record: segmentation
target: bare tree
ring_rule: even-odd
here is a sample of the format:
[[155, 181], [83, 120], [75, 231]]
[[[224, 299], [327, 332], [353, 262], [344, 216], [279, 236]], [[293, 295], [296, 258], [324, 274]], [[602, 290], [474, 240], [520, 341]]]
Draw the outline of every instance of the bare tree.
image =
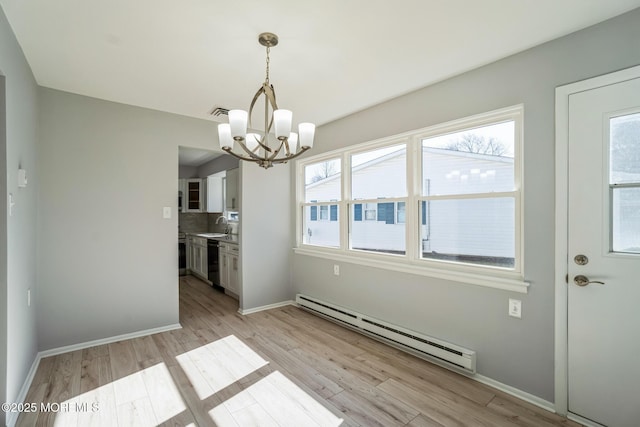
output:
[[334, 161], [328, 161], [320, 164], [316, 166], [315, 175], [311, 178], [311, 182], [314, 183], [326, 178], [336, 173], [336, 165]]
[[507, 151], [507, 149], [503, 143], [493, 137], [486, 139], [482, 136], [471, 133], [467, 133], [462, 135], [459, 139], [446, 146], [447, 149], [465, 152], [483, 154], [497, 156], [503, 156]]

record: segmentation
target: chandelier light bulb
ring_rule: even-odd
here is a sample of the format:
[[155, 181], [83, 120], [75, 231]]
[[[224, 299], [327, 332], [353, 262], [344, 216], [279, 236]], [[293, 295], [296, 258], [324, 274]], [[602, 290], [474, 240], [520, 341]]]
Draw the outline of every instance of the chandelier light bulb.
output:
[[289, 136], [291, 131], [292, 123], [292, 113], [290, 110], [278, 109], [273, 112], [273, 116], [275, 128], [275, 132], [276, 138], [281, 139]]
[[291, 132], [288, 138], [288, 142], [289, 148], [291, 154], [295, 154], [297, 152], [298, 140], [298, 134], [294, 132]]
[[230, 110], [228, 113], [231, 135], [234, 139], [236, 138], [240, 138], [244, 139], [246, 135], [247, 127], [248, 113], [243, 110]]
[[218, 124], [218, 132], [220, 148], [224, 149], [225, 147], [229, 149], [233, 147], [233, 140], [231, 134], [230, 125], [226, 123]]
[[313, 146], [315, 130], [315, 125], [311, 123], [300, 123], [298, 128], [299, 132], [299, 140], [301, 148], [306, 149], [312, 148]]

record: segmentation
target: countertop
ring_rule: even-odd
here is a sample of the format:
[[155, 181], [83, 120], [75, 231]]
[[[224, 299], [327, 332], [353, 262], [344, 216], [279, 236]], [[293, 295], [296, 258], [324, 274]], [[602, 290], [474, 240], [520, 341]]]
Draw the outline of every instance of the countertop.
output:
[[238, 235], [236, 234], [212, 233], [204, 232], [191, 232], [187, 233], [184, 233], [188, 236], [192, 236], [201, 237], [211, 240], [217, 240], [223, 242], [238, 244], [239, 242]]

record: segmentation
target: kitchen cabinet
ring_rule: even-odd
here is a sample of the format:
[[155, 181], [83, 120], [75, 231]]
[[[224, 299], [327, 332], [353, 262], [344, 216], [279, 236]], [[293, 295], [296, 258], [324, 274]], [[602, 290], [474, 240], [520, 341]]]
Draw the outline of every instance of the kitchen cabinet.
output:
[[236, 243], [220, 242], [220, 256], [221, 260], [220, 279], [221, 286], [233, 296], [237, 297], [240, 292], [239, 269], [239, 247]]
[[222, 176], [213, 176], [213, 175], [206, 178], [207, 183], [206, 187], [207, 193], [206, 204], [207, 208], [207, 212], [214, 213], [223, 213], [225, 206], [223, 183], [224, 181]]
[[185, 188], [183, 197], [187, 199], [183, 201], [184, 205], [183, 212], [200, 212], [204, 211], [204, 187], [202, 179], [186, 179], [185, 182]]
[[208, 281], [208, 270], [207, 247], [207, 239], [193, 236], [189, 236], [187, 240], [187, 254], [188, 270], [200, 278]]
[[226, 193], [225, 202], [227, 211], [239, 211], [239, 169], [235, 168], [226, 171]]

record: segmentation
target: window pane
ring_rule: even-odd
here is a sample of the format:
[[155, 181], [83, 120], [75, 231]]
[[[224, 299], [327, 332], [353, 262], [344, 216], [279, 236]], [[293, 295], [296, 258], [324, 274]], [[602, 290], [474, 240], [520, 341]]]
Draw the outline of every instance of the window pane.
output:
[[[332, 247], [340, 247], [340, 229], [338, 217], [339, 205], [331, 205], [331, 209], [328, 205], [320, 206], [304, 206], [303, 244]], [[336, 220], [329, 220], [329, 211], [335, 209], [336, 215]], [[326, 219], [322, 218], [324, 212], [326, 212]], [[314, 218], [313, 211], [317, 212], [315, 219]]]
[[640, 188], [613, 188], [612, 207], [612, 250], [615, 252], [640, 253]]
[[397, 205], [397, 222], [400, 223], [405, 223], [406, 221], [406, 203], [404, 202], [398, 202]]
[[403, 144], [358, 154], [351, 156], [352, 199], [369, 199], [397, 197], [403, 197], [407, 196], [406, 173], [406, 146]]
[[421, 235], [422, 259], [446, 260], [475, 264], [514, 268], [515, 262], [515, 203], [514, 198], [480, 198], [476, 199], [432, 200], [421, 202]]
[[479, 193], [510, 191], [515, 190], [514, 167], [515, 123], [511, 121], [430, 138], [422, 139], [422, 196]]
[[[363, 220], [362, 215], [358, 214], [363, 205], [356, 204], [352, 205], [351, 212], [350, 247], [352, 249], [395, 254], [405, 254], [406, 249], [405, 224], [396, 222], [393, 217], [395, 210], [394, 203], [378, 203], [377, 218], [374, 215], [374, 220]], [[385, 213], [381, 214], [380, 206], [385, 205], [382, 210]], [[376, 204], [366, 204], [367, 206], [371, 205], [376, 206]], [[388, 209], [388, 205], [391, 205], [391, 210]], [[365, 216], [368, 211], [372, 210], [365, 210]], [[391, 218], [387, 215], [390, 211]], [[375, 214], [376, 210], [371, 211]]]
[[631, 183], [640, 183], [640, 113], [627, 115], [613, 118], [610, 121], [610, 178], [612, 184]]
[[339, 159], [334, 159], [309, 165], [305, 167], [305, 202], [341, 200], [341, 163]]

